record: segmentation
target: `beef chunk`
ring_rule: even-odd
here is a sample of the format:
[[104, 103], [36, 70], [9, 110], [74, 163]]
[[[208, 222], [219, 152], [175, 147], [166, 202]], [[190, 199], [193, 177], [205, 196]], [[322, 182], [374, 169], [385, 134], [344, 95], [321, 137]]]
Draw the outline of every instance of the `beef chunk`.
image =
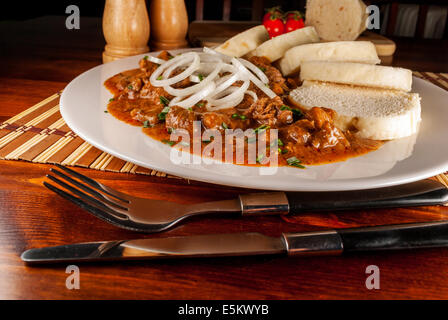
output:
[[279, 97], [275, 97], [274, 99], [262, 98], [256, 102], [246, 111], [246, 115], [251, 117], [255, 120], [260, 124], [264, 124], [268, 125], [272, 127], [278, 127], [283, 126], [289, 124], [293, 122], [293, 114], [291, 110], [286, 109], [282, 110], [283, 102]]
[[270, 62], [267, 58], [254, 56], [254, 57], [249, 58], [250, 63], [251, 62], [261, 69], [266, 75], [269, 80], [270, 87], [272, 91], [274, 91], [278, 95], [283, 95], [288, 88], [286, 81], [283, 77], [279, 70], [272, 66], [271, 66]]
[[166, 123], [166, 129], [184, 129], [188, 130], [191, 134], [193, 131], [193, 123], [197, 118], [194, 112], [177, 106], [173, 106], [166, 115], [165, 119]]

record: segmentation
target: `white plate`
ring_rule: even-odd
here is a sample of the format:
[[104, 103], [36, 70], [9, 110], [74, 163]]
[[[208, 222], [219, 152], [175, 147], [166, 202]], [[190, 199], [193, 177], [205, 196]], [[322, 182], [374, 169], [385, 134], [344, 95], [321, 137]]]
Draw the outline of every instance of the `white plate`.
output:
[[191, 179], [219, 184], [260, 189], [292, 191], [335, 191], [365, 189], [395, 185], [411, 182], [430, 177], [448, 170], [448, 92], [426, 81], [414, 77], [413, 92], [419, 93], [422, 99], [422, 123], [418, 134], [412, 137], [388, 142], [378, 150], [357, 158], [333, 164], [317, 166], [308, 166], [305, 170], [289, 167], [279, 167], [274, 175], [260, 175], [260, 167], [241, 166], [230, 164], [206, 164], [176, 165], [170, 161], [170, 147], [143, 134], [141, 128], [128, 125], [105, 112], [108, 101], [112, 96], [103, 85], [106, 79], [122, 71], [138, 67], [138, 61], [145, 55], [140, 55], [101, 65], [82, 74], [73, 80], [65, 89], [61, 97], [60, 107], [63, 118], [72, 130], [89, 143], [100, 149], [117, 157], [144, 167]]

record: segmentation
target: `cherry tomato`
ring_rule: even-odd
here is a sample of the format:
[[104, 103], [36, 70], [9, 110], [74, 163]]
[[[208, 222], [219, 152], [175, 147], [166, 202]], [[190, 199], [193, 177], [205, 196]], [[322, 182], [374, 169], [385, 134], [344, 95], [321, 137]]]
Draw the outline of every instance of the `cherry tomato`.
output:
[[280, 35], [284, 33], [285, 31], [285, 26], [283, 21], [281, 17], [276, 15], [272, 15], [268, 20], [263, 23], [269, 34], [270, 38], [272, 38]]
[[284, 14], [283, 13], [280, 7], [281, 6], [275, 6], [277, 7], [273, 7], [266, 10], [266, 14], [263, 17], [263, 24], [268, 20], [269, 20], [271, 16], [276, 15], [280, 17]]
[[288, 12], [286, 16], [285, 31], [286, 33], [289, 32], [305, 27], [305, 26], [302, 14], [298, 11], [291, 11], [293, 12]]

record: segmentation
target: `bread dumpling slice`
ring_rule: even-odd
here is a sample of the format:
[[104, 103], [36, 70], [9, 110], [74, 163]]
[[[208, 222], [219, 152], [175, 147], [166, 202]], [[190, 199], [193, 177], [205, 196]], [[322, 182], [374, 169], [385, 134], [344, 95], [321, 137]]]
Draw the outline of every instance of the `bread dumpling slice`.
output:
[[366, 23], [368, 16], [366, 9], [366, 5], [360, 0], [308, 0], [306, 6], [306, 25], [315, 27], [319, 35], [324, 41], [356, 40], [361, 33], [366, 29]]
[[421, 119], [421, 113], [420, 98], [418, 94], [394, 90], [388, 90], [328, 83], [321, 83], [310, 81], [305, 81], [302, 86], [290, 92], [289, 98], [292, 103], [307, 110], [313, 107], [323, 107], [335, 110], [339, 114], [335, 122], [341, 130], [356, 129], [356, 135], [362, 138], [378, 140], [391, 140], [409, 136], [417, 132]]
[[247, 57], [256, 56], [262, 57], [266, 57], [271, 63], [283, 57], [284, 53], [289, 49], [298, 45], [309, 43], [319, 42], [319, 37], [314, 27], [306, 27], [300, 29], [289, 32], [278, 36], [265, 42], [258, 47], [247, 55]]
[[314, 61], [304, 61], [301, 66], [300, 77], [302, 81], [307, 80], [328, 82], [371, 87], [400, 90], [408, 92], [411, 91], [412, 83], [412, 71], [407, 69], [395, 67], [384, 66], [364, 64], [360, 63], [342, 62]]
[[300, 45], [287, 50], [283, 57], [278, 62], [278, 67], [284, 76], [288, 76], [297, 72], [300, 70], [300, 65], [305, 61], [334, 61], [355, 62], [371, 64], [378, 64], [380, 61], [373, 43], [369, 41], [340, 41], [336, 42], [312, 43]]
[[240, 57], [250, 52], [255, 49], [263, 43], [269, 39], [269, 35], [264, 25], [259, 25], [236, 35], [226, 41], [215, 49], [216, 51], [229, 56], [236, 57]]

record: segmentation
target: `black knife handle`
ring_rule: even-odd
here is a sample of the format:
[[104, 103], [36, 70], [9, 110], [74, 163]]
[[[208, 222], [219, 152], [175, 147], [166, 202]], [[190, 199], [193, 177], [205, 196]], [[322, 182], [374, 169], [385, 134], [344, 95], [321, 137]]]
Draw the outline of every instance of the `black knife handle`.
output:
[[289, 214], [299, 214], [303, 212], [320, 211], [335, 211], [360, 209], [383, 208], [418, 206], [431, 205], [439, 205], [448, 202], [448, 189], [439, 182], [431, 180], [424, 180], [416, 182], [397, 186], [373, 189], [353, 191], [333, 192], [302, 192], [298, 193], [288, 192], [286, 194], [289, 204]]
[[343, 249], [344, 253], [368, 251], [387, 250], [392, 250], [448, 246], [448, 221], [438, 221], [436, 222], [418, 223], [393, 225], [373, 227], [369, 227], [342, 229], [336, 230], [342, 239]]
[[338, 255], [344, 253], [349, 253], [373, 251], [390, 250], [410, 249], [448, 246], [448, 221], [436, 221], [431, 222], [380, 226], [318, 231], [301, 233], [284, 233], [283, 238], [288, 254], [292, 256], [299, 255]]

